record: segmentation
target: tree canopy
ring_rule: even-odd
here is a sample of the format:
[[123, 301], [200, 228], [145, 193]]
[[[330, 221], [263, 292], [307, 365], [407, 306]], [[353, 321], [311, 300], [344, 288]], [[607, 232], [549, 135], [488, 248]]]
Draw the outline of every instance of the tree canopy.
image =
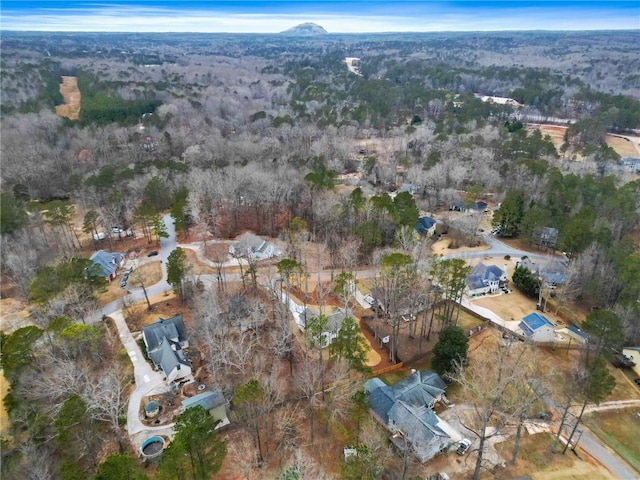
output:
[[433, 355], [431, 363], [432, 367], [438, 374], [442, 375], [454, 372], [458, 365], [466, 363], [469, 339], [461, 328], [454, 326], [449, 326], [440, 333], [438, 341], [434, 347], [433, 351]]
[[175, 418], [175, 437], [163, 454], [157, 472], [158, 478], [168, 480], [172, 479], [185, 480], [207, 480], [220, 470], [223, 461], [227, 453], [226, 441], [220, 438], [215, 428], [216, 422], [200, 405], [188, 409]]

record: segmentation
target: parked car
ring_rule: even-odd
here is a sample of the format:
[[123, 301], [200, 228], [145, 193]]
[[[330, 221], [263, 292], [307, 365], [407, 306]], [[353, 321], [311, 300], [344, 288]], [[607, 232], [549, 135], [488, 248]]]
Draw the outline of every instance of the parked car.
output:
[[160, 253], [157, 251], [152, 251], [147, 254], [147, 257], [151, 257], [156, 256]]
[[99, 232], [96, 234], [95, 232], [93, 235], [93, 239], [96, 241], [100, 241], [105, 239], [105, 233], [103, 232]]
[[635, 362], [629, 357], [621, 353], [618, 353], [614, 355], [612, 363], [617, 368], [631, 368], [635, 366]]
[[635, 378], [634, 381], [635, 384], [640, 387], [640, 378]]
[[458, 447], [456, 451], [457, 454], [462, 456], [463, 455], [468, 451], [471, 445], [471, 443], [469, 439], [463, 438], [459, 443]]

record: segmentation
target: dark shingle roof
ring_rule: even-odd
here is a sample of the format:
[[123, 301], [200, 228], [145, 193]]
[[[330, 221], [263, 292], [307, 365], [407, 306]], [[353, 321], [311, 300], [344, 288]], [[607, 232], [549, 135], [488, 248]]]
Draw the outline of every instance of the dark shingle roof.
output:
[[493, 282], [498, 281], [504, 275], [504, 271], [495, 265], [486, 265], [481, 262], [474, 267], [466, 282], [468, 287], [472, 290], [486, 286], [488, 282]]
[[437, 426], [438, 420], [432, 409], [424, 407], [416, 407], [402, 401], [397, 401], [389, 412], [389, 420], [393, 422], [396, 428], [402, 431], [406, 437], [411, 443], [414, 450], [420, 457], [424, 458], [428, 453], [429, 446], [431, 442], [436, 436], [449, 438], [448, 436], [441, 428]]
[[375, 386], [370, 379], [367, 383], [370, 387], [369, 400], [372, 410], [386, 423], [388, 420], [388, 412], [396, 401], [403, 401], [416, 407], [430, 405], [440, 396], [444, 393], [446, 386], [444, 382], [436, 373], [427, 371], [413, 373], [402, 380], [391, 386], [375, 384], [376, 388], [371, 388]]
[[186, 329], [181, 313], [168, 319], [162, 319], [160, 318], [152, 324], [146, 326], [142, 329], [146, 344], [149, 351], [155, 350], [164, 340], [165, 338], [175, 342], [182, 342], [186, 340]]
[[93, 253], [89, 259], [102, 268], [102, 272], [105, 277], [112, 275], [116, 270], [122, 260], [122, 254], [114, 252], [105, 252], [104, 250], [100, 250]]
[[436, 222], [434, 219], [427, 216], [423, 216], [422, 218], [421, 216], [415, 226], [415, 230], [421, 235], [427, 233], [428, 231]]
[[181, 364], [190, 367], [190, 363], [185, 356], [180, 343], [186, 341], [186, 330], [181, 313], [168, 319], [159, 319], [153, 324], [143, 327], [143, 337], [146, 345], [149, 358], [153, 361], [156, 366], [160, 367], [167, 377], [175, 368], [181, 369]]
[[147, 352], [149, 356], [155, 364], [161, 368], [167, 377], [176, 368], [180, 369], [182, 364], [183, 365], [190, 367], [190, 363], [187, 359], [179, 345], [168, 341], [163, 341], [159, 347], [152, 351]]

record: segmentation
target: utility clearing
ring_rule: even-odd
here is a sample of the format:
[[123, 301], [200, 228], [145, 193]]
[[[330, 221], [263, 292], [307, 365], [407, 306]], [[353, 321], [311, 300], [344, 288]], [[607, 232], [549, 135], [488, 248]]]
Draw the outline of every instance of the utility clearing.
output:
[[56, 113], [71, 120], [77, 120], [79, 116], [81, 96], [77, 83], [77, 77], [73, 76], [62, 76], [62, 82], [60, 85], [60, 92], [64, 99], [64, 104], [56, 106]]

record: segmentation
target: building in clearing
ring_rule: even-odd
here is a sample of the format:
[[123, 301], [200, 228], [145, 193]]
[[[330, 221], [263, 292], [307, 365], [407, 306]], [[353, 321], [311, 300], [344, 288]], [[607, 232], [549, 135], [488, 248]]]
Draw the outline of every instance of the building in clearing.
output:
[[533, 312], [524, 317], [518, 325], [526, 337], [535, 342], [554, 342], [556, 338], [555, 333], [555, 325], [543, 315], [537, 312]]
[[227, 403], [221, 391], [219, 390], [214, 390], [212, 391], [205, 391], [182, 401], [182, 405], [183, 411], [192, 407], [200, 406], [211, 416], [218, 422], [215, 428], [217, 429], [230, 424], [227, 414], [226, 407]]
[[265, 240], [250, 232], [246, 232], [238, 238], [236, 243], [232, 244], [229, 248], [230, 254], [235, 257], [244, 257], [254, 261], [267, 259], [279, 256], [280, 252], [276, 247], [276, 246]]
[[434, 235], [436, 230], [436, 220], [430, 217], [426, 216], [421, 216], [415, 226], [416, 232], [420, 235], [429, 237]]

